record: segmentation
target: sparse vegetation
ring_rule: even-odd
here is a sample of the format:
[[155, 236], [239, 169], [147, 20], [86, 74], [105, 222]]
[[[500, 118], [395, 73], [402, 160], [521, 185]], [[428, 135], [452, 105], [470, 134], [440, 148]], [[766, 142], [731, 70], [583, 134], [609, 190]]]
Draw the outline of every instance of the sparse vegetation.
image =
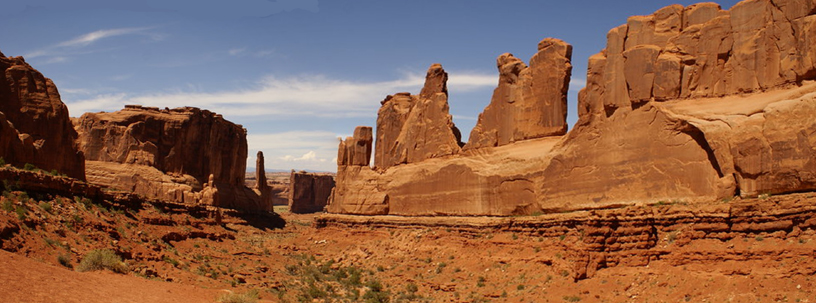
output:
[[106, 249], [97, 249], [89, 252], [83, 257], [76, 269], [77, 271], [82, 272], [108, 269], [117, 273], [126, 273], [128, 270], [126, 265], [119, 256], [115, 254], [112, 250]]
[[581, 301], [581, 298], [578, 296], [564, 296], [563, 299], [568, 302], [577, 302]]
[[485, 286], [486, 278], [482, 276], [479, 276], [477, 280], [477, 282], [476, 286], [479, 287], [483, 287]]
[[34, 165], [30, 163], [25, 163], [23, 169], [27, 171], [32, 171], [37, 170], [37, 167]]
[[73, 268], [73, 266], [70, 261], [69, 257], [61, 254], [59, 256], [58, 254], [57, 260], [59, 264], [67, 268]]
[[6, 164], [6, 163], [3, 157], [0, 157], [0, 166], [5, 166]]
[[259, 292], [256, 290], [251, 290], [243, 294], [235, 293], [231, 292], [222, 296], [218, 300], [218, 302], [225, 303], [254, 303], [258, 301], [259, 297]]

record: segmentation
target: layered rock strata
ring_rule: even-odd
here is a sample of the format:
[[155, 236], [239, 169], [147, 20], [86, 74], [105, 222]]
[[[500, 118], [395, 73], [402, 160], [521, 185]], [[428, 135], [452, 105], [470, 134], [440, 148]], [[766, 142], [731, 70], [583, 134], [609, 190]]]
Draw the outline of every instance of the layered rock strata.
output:
[[[491, 139], [469, 148], [470, 143], [483, 141], [488, 114], [515, 123], [496, 124], [494, 133], [516, 133], [518, 129], [534, 129], [529, 120], [519, 119], [512, 110], [497, 111], [492, 101], [463, 152], [394, 166], [360, 167], [338, 167], [337, 189], [328, 209], [335, 213], [417, 215], [509, 215], [605, 208], [662, 201], [705, 202], [730, 198], [816, 190], [816, 122], [808, 117], [816, 116], [816, 73], [811, 54], [816, 42], [814, 4], [804, 1], [747, 0], [726, 11], [711, 3], [685, 7], [674, 5], [659, 10], [652, 15], [631, 17], [626, 24], [609, 31], [607, 48], [589, 59], [586, 87], [579, 94], [579, 123], [566, 135], [526, 139]], [[524, 64], [504, 54], [498, 61], [502, 72], [496, 94], [517, 96], [526, 92], [506, 83], [515, 75], [523, 79]], [[555, 89], [534, 95], [538, 101], [529, 108], [548, 108], [544, 100], [562, 100], [563, 89]], [[539, 57], [540, 66], [564, 67], [564, 56]], [[555, 73], [563, 76], [552, 80], [567, 87], [568, 73]], [[374, 162], [382, 155], [388, 159], [397, 154], [378, 149]], [[391, 115], [381, 110], [380, 117]]]
[[52, 80], [45, 77], [31, 66], [21, 57], [6, 57], [0, 52], [0, 67], [3, 77], [0, 81], [0, 156], [7, 163], [20, 167], [30, 164], [47, 171], [55, 170], [59, 173], [81, 180], [85, 180], [85, 165], [83, 156], [76, 146], [77, 133], [73, 128], [66, 105], [61, 101], [59, 93]]
[[271, 210], [271, 206], [261, 201], [260, 196], [244, 185], [247, 152], [246, 131], [240, 126], [225, 120], [222, 116], [209, 111], [191, 107], [164, 109], [128, 105], [121, 111], [110, 113], [86, 113], [75, 122], [81, 149], [86, 155], [89, 181], [106, 187], [129, 191], [149, 197], [187, 203], [194, 203], [248, 210]]
[[290, 188], [289, 211], [295, 213], [310, 213], [323, 211], [327, 203], [333, 189], [335, 185], [335, 181], [332, 175], [292, 171], [290, 179]]

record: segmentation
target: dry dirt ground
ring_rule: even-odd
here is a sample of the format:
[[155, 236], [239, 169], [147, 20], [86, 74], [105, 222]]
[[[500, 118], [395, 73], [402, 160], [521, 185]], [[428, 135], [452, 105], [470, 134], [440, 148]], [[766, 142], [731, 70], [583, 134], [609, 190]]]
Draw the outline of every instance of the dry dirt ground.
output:
[[[530, 229], [490, 228], [490, 218], [456, 218], [476, 223], [465, 229], [443, 224], [329, 224], [317, 228], [315, 222], [324, 215], [297, 215], [278, 208], [279, 215], [247, 215], [230, 211], [145, 203], [138, 206], [123, 206], [114, 202], [6, 191], [0, 201], [0, 288], [1, 302], [217, 302], [226, 292], [242, 293], [257, 290], [261, 302], [815, 302], [816, 244], [813, 228], [770, 232], [740, 233], [714, 238], [692, 239], [683, 237], [683, 231], [657, 232], [650, 250], [633, 250], [586, 278], [576, 279], [576, 265], [583, 255], [577, 252], [585, 242], [581, 228], [564, 228], [562, 234], [540, 233]], [[129, 269], [125, 275], [107, 271], [79, 272], [74, 270], [88, 251], [110, 248], [123, 258]], [[662, 257], [647, 257], [645, 262], [626, 262], [627, 258], [642, 260], [644, 252], [659, 251]], [[677, 205], [656, 205], [651, 208], [690, 207]], [[816, 199], [809, 195], [796, 199]], [[437, 222], [446, 222], [447, 218], [436, 218]]]

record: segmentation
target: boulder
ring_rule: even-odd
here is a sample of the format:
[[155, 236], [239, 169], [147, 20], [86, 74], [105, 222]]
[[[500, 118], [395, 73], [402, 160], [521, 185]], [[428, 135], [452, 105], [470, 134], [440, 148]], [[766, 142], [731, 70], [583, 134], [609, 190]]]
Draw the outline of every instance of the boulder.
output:
[[76, 145], [77, 134], [72, 125], [66, 105], [61, 101], [59, 93], [54, 83], [28, 64], [22, 57], [6, 57], [0, 54], [0, 67], [3, 77], [0, 81], [0, 156], [7, 163], [20, 167], [30, 164], [47, 171], [54, 171], [81, 180], [85, 180], [85, 169], [84, 158]]

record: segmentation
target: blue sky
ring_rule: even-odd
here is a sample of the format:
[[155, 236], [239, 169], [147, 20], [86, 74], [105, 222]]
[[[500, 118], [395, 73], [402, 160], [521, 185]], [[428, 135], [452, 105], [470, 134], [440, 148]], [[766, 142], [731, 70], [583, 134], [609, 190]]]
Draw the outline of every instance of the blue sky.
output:
[[[375, 126], [378, 104], [386, 95], [404, 91], [419, 93], [427, 67], [440, 62], [449, 74], [449, 101], [454, 121], [466, 137], [478, 115], [489, 102], [498, 77], [494, 59], [507, 51], [526, 61], [535, 53], [538, 41], [546, 37], [557, 37], [573, 45], [573, 75], [569, 99], [569, 125], [576, 121], [576, 97], [585, 80], [587, 57], [604, 49], [607, 30], [626, 22], [627, 16], [648, 14], [673, 3], [688, 5], [695, 1], [634, 0], [612, 1], [516, 1], [445, 0], [439, 1], [342, 0], [136, 1], [85, 0], [63, 1], [28, 0], [5, 3], [0, 15], [0, 50], [7, 56], [24, 56], [28, 62], [55, 82], [73, 117], [86, 112], [115, 111], [130, 103], [161, 107], [193, 106], [212, 110], [248, 129], [249, 150], [248, 168], [253, 168], [255, 151], [264, 150], [267, 169], [302, 169], [334, 171], [338, 138], [350, 135], [356, 125]], [[718, 2], [727, 10], [737, 1]]]

